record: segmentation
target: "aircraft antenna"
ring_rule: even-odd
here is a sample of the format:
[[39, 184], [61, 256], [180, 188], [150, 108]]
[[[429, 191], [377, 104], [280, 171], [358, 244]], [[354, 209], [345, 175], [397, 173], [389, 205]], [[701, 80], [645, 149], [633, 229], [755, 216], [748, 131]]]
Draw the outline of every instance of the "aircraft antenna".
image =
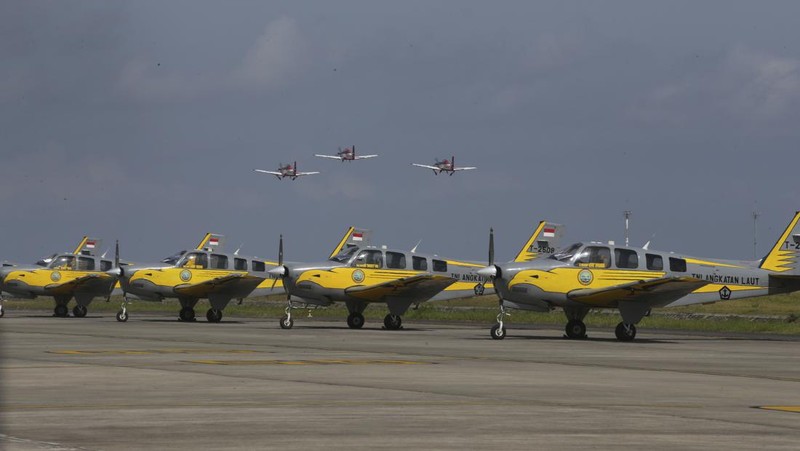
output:
[[421, 238], [417, 243], [410, 251], [410, 253], [415, 253], [419, 245], [421, 244], [422, 240]]
[[234, 253], [234, 255], [238, 255], [240, 250], [241, 250], [242, 246], [243, 248], [244, 243], [241, 243], [239, 247], [238, 247]]
[[754, 210], [752, 213], [754, 230], [753, 249], [753, 258], [755, 259], [759, 258], [757, 256], [757, 220], [760, 215], [760, 213]]
[[630, 210], [626, 210], [622, 213], [624, 214], [625, 222], [625, 246], [627, 247], [629, 244], [629, 220], [632, 213]]

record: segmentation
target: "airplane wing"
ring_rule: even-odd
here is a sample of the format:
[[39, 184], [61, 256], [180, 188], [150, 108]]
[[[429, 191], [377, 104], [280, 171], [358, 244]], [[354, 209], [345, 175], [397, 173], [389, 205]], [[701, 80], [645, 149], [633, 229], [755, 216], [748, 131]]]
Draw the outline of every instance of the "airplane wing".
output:
[[356, 155], [355, 158], [356, 160], [360, 159], [364, 159], [373, 158], [379, 156], [376, 154], [374, 155]]
[[624, 301], [643, 302], [653, 306], [660, 306], [665, 305], [687, 295], [697, 289], [711, 282], [689, 277], [668, 277], [655, 279], [639, 281], [611, 287], [598, 289], [580, 289], [571, 291], [567, 295], [570, 300], [596, 307], [615, 307], [618, 301]]
[[477, 167], [457, 167], [452, 170], [457, 171], [473, 170], [478, 168]]
[[294, 175], [297, 177], [311, 175], [319, 174], [321, 172], [299, 172]]
[[332, 159], [341, 160], [341, 158], [340, 156], [328, 155], [315, 154], [316, 157], [327, 158]]
[[413, 166], [421, 167], [423, 168], [436, 170], [440, 170], [440, 168], [435, 166], [427, 165], [422, 164], [412, 163]]
[[210, 295], [225, 292], [231, 294], [232, 297], [245, 296], [254, 290], [265, 278], [257, 277], [242, 273], [235, 273], [219, 277], [206, 281], [194, 284], [184, 284], [174, 287], [175, 293], [188, 297], [201, 298], [206, 298]]
[[283, 174], [279, 172], [273, 171], [269, 171], [258, 169], [254, 169], [255, 172], [257, 172], [269, 174], [273, 175], [282, 176]]
[[345, 290], [348, 295], [368, 301], [375, 302], [385, 301], [389, 298], [406, 298], [413, 302], [421, 302], [429, 299], [437, 294], [452, 284], [456, 282], [456, 279], [450, 277], [426, 274], [423, 274], [391, 281], [376, 285], [351, 287]]
[[116, 277], [106, 273], [92, 273], [63, 283], [46, 285], [45, 289], [49, 295], [73, 294], [77, 290], [98, 288], [99, 291], [103, 291], [103, 287], [107, 288], [107, 285]]

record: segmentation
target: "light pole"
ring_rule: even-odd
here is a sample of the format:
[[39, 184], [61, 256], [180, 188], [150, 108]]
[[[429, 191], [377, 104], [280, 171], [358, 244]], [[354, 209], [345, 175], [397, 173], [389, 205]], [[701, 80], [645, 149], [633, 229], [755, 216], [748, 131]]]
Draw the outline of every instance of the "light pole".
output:
[[624, 211], [625, 225], [625, 246], [627, 247], [629, 244], [629, 219], [632, 213], [629, 209]]

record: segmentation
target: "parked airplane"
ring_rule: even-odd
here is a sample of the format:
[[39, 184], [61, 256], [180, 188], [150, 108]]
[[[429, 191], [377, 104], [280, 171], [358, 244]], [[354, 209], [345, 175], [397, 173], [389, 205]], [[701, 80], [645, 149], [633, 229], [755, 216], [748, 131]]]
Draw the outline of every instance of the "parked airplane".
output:
[[254, 169], [255, 173], [256, 172], [264, 173], [274, 175], [279, 179], [284, 179], [282, 178], [288, 177], [294, 180], [301, 176], [305, 176], [318, 174], [321, 172], [299, 172], [297, 169], [297, 163], [295, 160], [294, 164], [280, 164], [277, 171], [270, 171], [259, 169]]
[[372, 158], [379, 156], [377, 155], [356, 155], [355, 144], [351, 147], [347, 147], [343, 149], [340, 147], [336, 155], [329, 155], [315, 154], [316, 157], [326, 158], [333, 159], [337, 159], [343, 162], [346, 161], [351, 161]]
[[125, 298], [117, 317], [118, 321], [126, 321], [129, 298], [157, 301], [167, 298], [177, 298], [182, 306], [178, 317], [182, 321], [195, 321], [195, 307], [200, 299], [208, 299], [210, 304], [206, 317], [209, 322], [221, 322], [224, 309], [232, 299], [241, 299], [248, 296], [263, 282], [274, 284], [269, 278], [267, 270], [277, 264], [259, 258], [239, 255], [238, 251], [232, 254], [223, 253], [224, 236], [216, 234], [207, 233], [194, 250], [184, 250], [164, 259], [160, 263], [148, 265], [131, 265], [119, 269], [120, 282]]
[[446, 159], [439, 161], [441, 160], [436, 159], [434, 165], [428, 165], [413, 163], [411, 164], [414, 166], [430, 169], [437, 175], [442, 172], [447, 172], [451, 176], [457, 171], [473, 170], [478, 168], [474, 167], [457, 167], [455, 164], [455, 159], [452, 155], [450, 160]]
[[[106, 259], [105, 255], [97, 256], [94, 251], [100, 247], [101, 240], [84, 236], [75, 250], [70, 253], [56, 253], [40, 260], [34, 265], [4, 265], [0, 271], [0, 293], [7, 293], [14, 297], [32, 299], [38, 296], [51, 296], [55, 299], [54, 317], [68, 317], [68, 305], [73, 296], [77, 302], [72, 313], [76, 317], [85, 317], [88, 312], [88, 305], [97, 297], [108, 298], [117, 282], [117, 277], [114, 268], [119, 268], [119, 247], [117, 246], [114, 260]], [[4, 314], [1, 302], [0, 304], [0, 318]]]
[[[556, 307], [562, 308], [567, 316], [566, 335], [570, 338], [586, 337], [585, 315], [593, 308], [617, 308], [623, 318], [614, 331], [619, 341], [632, 341], [636, 335], [636, 324], [654, 308], [688, 305], [800, 291], [800, 213], [798, 211], [765, 258], [754, 262], [700, 258], [669, 252], [654, 251], [649, 249], [593, 242], [577, 243], [557, 252], [553, 248], [561, 234], [560, 227], [546, 222], [540, 223], [541, 237], [548, 231], [555, 240], [545, 244], [543, 255], [526, 262], [519, 257], [510, 263], [493, 263], [493, 233], [490, 231], [490, 265], [478, 271], [480, 275], [491, 278], [500, 301], [499, 321], [491, 330], [492, 339], [501, 339], [507, 336], [503, 319], [506, 308], [546, 311]], [[540, 248], [537, 238], [534, 248]]]
[[483, 294], [485, 280], [476, 273], [484, 264], [447, 259], [433, 255], [417, 254], [416, 250], [404, 251], [370, 246], [371, 231], [351, 226], [325, 262], [317, 263], [283, 263], [283, 243], [282, 238], [279, 254], [279, 265], [268, 272], [283, 281], [288, 303], [286, 314], [280, 321], [280, 326], [285, 329], [292, 329], [293, 321], [291, 311], [295, 303], [326, 306], [338, 302], [344, 302], [349, 312], [347, 323], [350, 328], [359, 329], [365, 324], [363, 312], [369, 303], [386, 303], [389, 312], [384, 319], [385, 328], [391, 330], [401, 329], [402, 317], [410, 305], [432, 300], [443, 300], [479, 294]]

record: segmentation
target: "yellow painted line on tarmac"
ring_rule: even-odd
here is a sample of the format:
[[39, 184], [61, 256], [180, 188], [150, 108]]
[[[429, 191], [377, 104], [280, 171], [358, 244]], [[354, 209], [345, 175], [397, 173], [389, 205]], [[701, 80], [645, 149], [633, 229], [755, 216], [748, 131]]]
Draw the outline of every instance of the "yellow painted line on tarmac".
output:
[[202, 360], [195, 360], [185, 361], [185, 363], [190, 363], [212, 365], [225, 365], [234, 366], [257, 365], [410, 365], [431, 364], [434, 362], [427, 362], [403, 360], [379, 359], [325, 359], [303, 360], [278, 360], [274, 359], [264, 360], [216, 360], [204, 359]]
[[127, 350], [59, 350], [45, 351], [50, 354], [92, 356], [97, 355], [143, 355], [166, 354], [247, 354], [258, 353], [261, 351], [249, 350], [225, 349], [157, 349], [137, 350], [129, 349]]
[[770, 410], [787, 412], [800, 413], [800, 406], [756, 406], [756, 408], [764, 410]]

